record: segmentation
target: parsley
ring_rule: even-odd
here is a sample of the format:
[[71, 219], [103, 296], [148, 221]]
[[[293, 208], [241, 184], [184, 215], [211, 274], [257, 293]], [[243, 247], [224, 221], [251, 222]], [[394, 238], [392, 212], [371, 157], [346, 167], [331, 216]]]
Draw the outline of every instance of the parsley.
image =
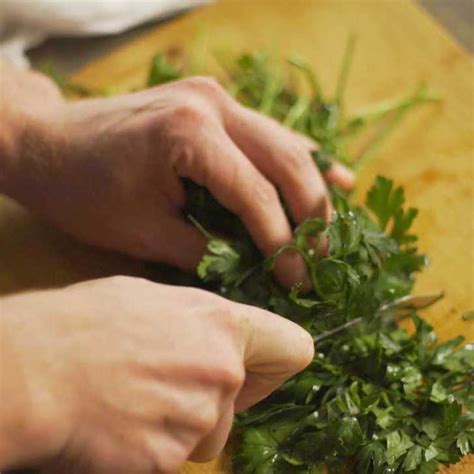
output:
[[[337, 189], [331, 189], [336, 212], [328, 225], [319, 219], [310, 219], [294, 229], [294, 242], [276, 253], [292, 250], [299, 252], [306, 262], [312, 285], [311, 292], [301, 296], [297, 286], [288, 292], [276, 283], [271, 272], [274, 257], [264, 258], [255, 247], [242, 222], [219, 204], [207, 190], [189, 181], [185, 182], [188, 199], [186, 212], [209, 239], [207, 252], [193, 277], [170, 268], [160, 274], [160, 279], [172, 283], [201, 286], [233, 300], [262, 307], [295, 321], [315, 336], [361, 316], [363, 322], [320, 342], [314, 359], [307, 369], [287, 382], [265, 400], [236, 418], [234, 431], [239, 441], [234, 457], [235, 472], [242, 474], [320, 474], [324, 466], [334, 473], [343, 472], [348, 464], [359, 474], [415, 473], [435, 474], [439, 464], [451, 464], [474, 450], [474, 344], [463, 345], [462, 336], [440, 344], [432, 327], [417, 314], [408, 315], [415, 328], [413, 334], [401, 329], [394, 320], [376, 317], [378, 307], [412, 291], [414, 275], [426, 266], [426, 257], [419, 253], [411, 227], [418, 211], [405, 206], [404, 191], [387, 178], [378, 176], [366, 197], [365, 207], [355, 206], [346, 194]], [[375, 152], [382, 141], [414, 105], [439, 99], [422, 84], [411, 96], [377, 103], [348, 118], [344, 112], [344, 95], [354, 48], [354, 38], [349, 38], [334, 97], [330, 99], [323, 93], [316, 73], [305, 60], [295, 55], [288, 59], [289, 67], [298, 72], [309, 87], [309, 95], [303, 95], [290, 79], [272, 66], [269, 57], [262, 53], [245, 54], [223, 65], [229, 79], [227, 89], [243, 103], [318, 141], [322, 147], [312, 155], [321, 172], [328, 170], [334, 158], [356, 168]], [[158, 54], [151, 63], [147, 87], [183, 77], [184, 73], [169, 63], [164, 54]], [[352, 158], [345, 146], [350, 139], [373, 125], [378, 131]], [[323, 235], [329, 240], [329, 256], [319, 256], [313, 246]], [[49, 72], [66, 91], [76, 89], [64, 81], [50, 67]], [[463, 315], [465, 321], [473, 320], [473, 311]], [[229, 240], [212, 237], [214, 231]]]
[[[472, 369], [474, 365], [474, 347], [470, 345], [458, 350], [462, 336], [438, 345], [433, 329], [416, 314], [410, 316], [417, 331], [410, 335], [393, 322], [374, 317], [379, 306], [409, 291], [413, 283], [412, 273], [421, 269], [423, 261], [410, 239], [382, 232], [379, 220], [383, 215], [383, 225], [397, 222], [404, 192], [396, 191], [392, 200], [386, 190], [394, 188], [390, 180], [379, 177], [367, 195], [377, 210], [370, 214], [345, 202], [348, 210], [335, 216], [328, 226], [316, 219], [307, 221], [302, 229], [297, 229], [292, 247], [303, 253], [313, 280], [313, 291], [301, 298], [296, 289], [288, 293], [274, 283], [270, 273], [271, 259], [258, 258], [250, 247], [251, 260], [229, 242], [209, 240], [209, 254], [200, 266], [200, 275], [220, 284], [214, 290], [237, 301], [258, 305], [295, 320], [315, 335], [356, 317], [364, 316], [364, 323], [319, 344], [315, 359], [306, 370], [289, 381], [267, 399], [237, 418], [234, 428], [242, 441], [235, 456], [236, 471], [240, 473], [301, 473], [316, 472], [325, 464], [335, 473], [351, 460], [358, 473], [404, 472], [436, 472], [437, 463], [452, 463], [474, 449], [474, 417], [471, 411], [462, 412], [462, 405], [472, 408], [474, 401]], [[327, 233], [331, 254], [323, 258], [311, 252], [307, 240], [321, 232]], [[213, 266], [206, 264], [211, 257]]]
[[[296, 321], [314, 336], [362, 316], [362, 322], [318, 343], [316, 356], [308, 368], [287, 382], [265, 400], [236, 418], [234, 430], [239, 441], [234, 457], [235, 472], [246, 474], [314, 474], [323, 472], [324, 465], [332, 472], [342, 472], [349, 463], [357, 473], [375, 474], [412, 472], [424, 474], [435, 473], [439, 464], [455, 463], [464, 455], [474, 451], [474, 345], [461, 346], [463, 337], [439, 344], [432, 328], [417, 314], [408, 315], [415, 328], [413, 334], [401, 329], [394, 320], [376, 317], [378, 307], [412, 291], [414, 275], [426, 266], [426, 258], [416, 248], [417, 237], [410, 231], [418, 210], [405, 207], [404, 191], [387, 178], [378, 176], [366, 197], [366, 207], [355, 206], [338, 188], [331, 190], [336, 211], [329, 225], [319, 219], [309, 219], [294, 229], [294, 242], [276, 253], [294, 250], [303, 256], [313, 285], [310, 292], [300, 296], [297, 286], [288, 292], [276, 283], [271, 272], [275, 256], [265, 259], [255, 247], [243, 225], [237, 217], [219, 205], [209, 192], [187, 181], [188, 213], [209, 239], [208, 250], [197, 270], [201, 282], [194, 283], [236, 301], [259, 306]], [[243, 55], [225, 66], [230, 78], [229, 89], [240, 101], [319, 141], [321, 149], [312, 155], [321, 171], [329, 169], [334, 158], [354, 166], [358, 162], [349, 157], [346, 150], [347, 139], [362, 131], [366, 126], [387, 119], [389, 123], [359, 154], [359, 159], [366, 157], [409, 108], [421, 102], [435, 100], [436, 96], [423, 86], [411, 97], [380, 103], [353, 117], [344, 116], [343, 93], [349, 71], [354, 43], [351, 38], [346, 51], [334, 101], [325, 98], [315, 73], [302, 58], [293, 55], [288, 61], [308, 83], [312, 95], [304, 97], [270, 66], [268, 57], [261, 53]], [[314, 251], [314, 243], [323, 236], [329, 240], [329, 255], [323, 256]], [[152, 68], [149, 84], [153, 84], [157, 65], [167, 74], [162, 55], [158, 56]], [[228, 236], [228, 240], [214, 238], [209, 231]], [[473, 319], [468, 312], [463, 319]]]
[[160, 54], [155, 55], [150, 66], [147, 84], [149, 87], [159, 85], [171, 81], [178, 79], [181, 75], [179, 71], [167, 61], [165, 55], [160, 53]]

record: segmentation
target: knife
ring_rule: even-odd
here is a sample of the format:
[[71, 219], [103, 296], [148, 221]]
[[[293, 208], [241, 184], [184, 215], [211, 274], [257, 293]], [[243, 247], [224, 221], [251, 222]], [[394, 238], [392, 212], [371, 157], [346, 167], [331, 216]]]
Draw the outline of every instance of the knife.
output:
[[[379, 308], [376, 314], [376, 317], [382, 317], [388, 313], [394, 314], [397, 318], [408, 314], [413, 311], [423, 309], [428, 307], [435, 303], [444, 297], [444, 293], [442, 292], [416, 295], [406, 295], [384, 304]], [[328, 337], [338, 333], [344, 330], [360, 323], [366, 318], [362, 317], [358, 317], [343, 324], [335, 328], [325, 331], [320, 334], [313, 337], [314, 342], [316, 343]]]

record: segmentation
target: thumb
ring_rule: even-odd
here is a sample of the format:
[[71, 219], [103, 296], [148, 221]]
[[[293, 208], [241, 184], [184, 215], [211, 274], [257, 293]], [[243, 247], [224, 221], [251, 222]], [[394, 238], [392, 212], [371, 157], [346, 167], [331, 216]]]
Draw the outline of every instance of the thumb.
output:
[[243, 308], [244, 361], [246, 372], [246, 376], [244, 384], [235, 402], [235, 411], [242, 411], [268, 396], [273, 391], [289, 378], [302, 370], [310, 363], [314, 356], [314, 342], [309, 333], [295, 323], [264, 310], [240, 304]]

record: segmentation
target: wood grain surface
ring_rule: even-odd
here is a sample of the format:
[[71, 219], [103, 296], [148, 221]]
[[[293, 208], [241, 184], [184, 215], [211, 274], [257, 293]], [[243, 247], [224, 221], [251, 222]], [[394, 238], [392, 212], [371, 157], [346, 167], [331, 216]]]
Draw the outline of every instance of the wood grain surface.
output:
[[[422, 106], [408, 116], [384, 144], [379, 153], [360, 171], [358, 192], [360, 197], [377, 174], [387, 175], [405, 186], [409, 203], [421, 210], [415, 229], [420, 236], [420, 248], [432, 257], [432, 264], [418, 280], [416, 291], [445, 290], [446, 298], [423, 315], [436, 327], [442, 341], [461, 333], [469, 340], [474, 340], [474, 323], [461, 321], [461, 313], [474, 308], [474, 209], [473, 192], [474, 148], [474, 74], [472, 58], [414, 4], [403, 0], [328, 1], [266, 0], [220, 2], [215, 5], [201, 8], [141, 38], [85, 68], [73, 78], [87, 86], [111, 88], [116, 93], [142, 86], [151, 57], [159, 51], [199, 49], [206, 47], [210, 53], [201, 66], [210, 72], [220, 73], [213, 56], [224, 51], [237, 53], [246, 50], [264, 49], [282, 55], [295, 52], [306, 58], [317, 68], [324, 89], [332, 91], [348, 32], [357, 34], [357, 48], [347, 93], [347, 107], [351, 111], [388, 97], [395, 97], [411, 91], [423, 80], [439, 91], [444, 99], [439, 104]], [[113, 273], [141, 274], [144, 270], [141, 264], [120, 256], [106, 253], [77, 244], [32, 216], [7, 199], [1, 199], [0, 205], [0, 294], [35, 287], [46, 287]], [[187, 464], [182, 472], [188, 474], [230, 473], [229, 457], [224, 456], [216, 462], [202, 465]], [[461, 463], [448, 469], [449, 473], [474, 473], [474, 460], [466, 457]]]

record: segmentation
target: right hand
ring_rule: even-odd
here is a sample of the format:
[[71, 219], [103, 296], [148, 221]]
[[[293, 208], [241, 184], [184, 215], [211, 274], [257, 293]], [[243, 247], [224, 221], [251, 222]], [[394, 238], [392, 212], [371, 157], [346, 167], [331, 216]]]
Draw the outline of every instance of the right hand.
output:
[[2, 339], [0, 365], [2, 372], [0, 424], [0, 470], [36, 463], [45, 466], [47, 472], [128, 473], [175, 473], [186, 459], [201, 461], [213, 458], [222, 450], [229, 433], [234, 412], [245, 409], [265, 397], [287, 379], [302, 369], [312, 360], [314, 350], [311, 336], [295, 324], [261, 309], [235, 303], [197, 289], [167, 286], [129, 277], [114, 277], [74, 285], [67, 288], [13, 296], [0, 301]]

